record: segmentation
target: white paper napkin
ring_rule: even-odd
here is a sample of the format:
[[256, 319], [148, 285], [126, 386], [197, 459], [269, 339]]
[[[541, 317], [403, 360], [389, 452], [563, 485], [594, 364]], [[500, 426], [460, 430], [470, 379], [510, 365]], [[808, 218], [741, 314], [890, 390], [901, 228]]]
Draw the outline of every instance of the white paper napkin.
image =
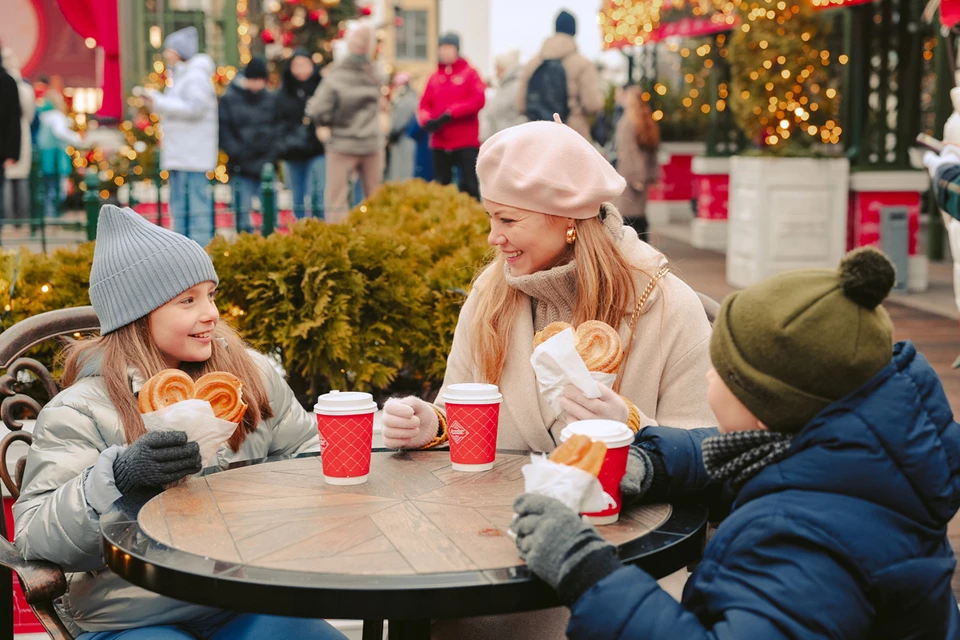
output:
[[616, 505], [611, 496], [603, 491], [601, 484], [596, 477], [580, 468], [551, 462], [544, 454], [531, 454], [531, 463], [524, 466], [521, 470], [525, 480], [525, 491], [555, 498], [578, 513], [603, 511]]
[[587, 398], [600, 398], [600, 393], [597, 381], [611, 387], [616, 379], [616, 374], [589, 372], [575, 346], [573, 328], [568, 328], [545, 341], [535, 349], [530, 361], [534, 369], [540, 391], [558, 416], [562, 413], [559, 402], [564, 387], [571, 384], [579, 388]]
[[147, 431], [184, 431], [187, 435], [188, 441], [194, 441], [199, 444], [203, 467], [209, 466], [220, 447], [236, 430], [237, 424], [217, 418], [210, 403], [204, 400], [188, 399], [171, 405], [154, 412], [143, 414], [142, 418]]

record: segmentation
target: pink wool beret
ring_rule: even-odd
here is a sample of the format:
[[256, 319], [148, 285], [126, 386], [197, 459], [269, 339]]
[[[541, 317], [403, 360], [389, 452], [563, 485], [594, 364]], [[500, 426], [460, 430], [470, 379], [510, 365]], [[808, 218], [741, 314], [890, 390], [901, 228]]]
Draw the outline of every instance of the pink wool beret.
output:
[[477, 163], [477, 171], [482, 197], [500, 204], [546, 214], [578, 219], [587, 219], [598, 215], [601, 204], [620, 195], [626, 186], [625, 180], [593, 146], [572, 128], [558, 122], [538, 121], [507, 128], [490, 137], [480, 148]]

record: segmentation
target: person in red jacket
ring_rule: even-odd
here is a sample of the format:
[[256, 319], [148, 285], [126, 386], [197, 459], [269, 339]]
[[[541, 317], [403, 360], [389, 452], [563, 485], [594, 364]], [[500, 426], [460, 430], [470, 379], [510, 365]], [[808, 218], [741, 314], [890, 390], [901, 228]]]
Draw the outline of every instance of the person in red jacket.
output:
[[479, 189], [476, 172], [476, 165], [479, 148], [479, 113], [485, 103], [485, 86], [478, 72], [459, 54], [460, 40], [457, 34], [449, 33], [440, 38], [438, 50], [438, 70], [430, 77], [420, 102], [417, 117], [421, 125], [431, 133], [430, 145], [433, 155], [436, 180], [442, 184], [451, 184], [454, 165], [459, 169], [459, 189], [479, 200]]

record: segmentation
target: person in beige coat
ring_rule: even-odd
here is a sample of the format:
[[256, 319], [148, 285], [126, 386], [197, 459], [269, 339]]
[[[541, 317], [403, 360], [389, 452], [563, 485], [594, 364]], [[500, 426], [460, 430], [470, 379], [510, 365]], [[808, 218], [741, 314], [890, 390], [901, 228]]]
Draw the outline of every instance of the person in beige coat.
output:
[[616, 129], [615, 135], [617, 171], [626, 181], [626, 187], [621, 195], [615, 202], [626, 222], [636, 229], [641, 238], [645, 238], [648, 231], [646, 208], [649, 189], [656, 183], [659, 177], [659, 166], [657, 156], [660, 139], [659, 129], [651, 114], [649, 104], [641, 98], [641, 88], [634, 86], [627, 90], [624, 97], [625, 109]]
[[566, 75], [569, 113], [565, 123], [583, 136], [586, 140], [591, 141], [589, 117], [601, 111], [604, 106], [604, 97], [597, 68], [593, 63], [579, 52], [575, 41], [576, 27], [576, 18], [567, 11], [561, 11], [556, 20], [556, 33], [545, 40], [539, 53], [526, 64], [519, 75], [516, 93], [516, 106], [519, 113], [527, 114], [527, 89], [530, 78], [545, 60], [560, 59]]
[[363, 189], [364, 197], [368, 198], [382, 184], [385, 159], [385, 138], [381, 116], [382, 99], [380, 78], [371, 58], [376, 45], [375, 32], [367, 21], [360, 21], [349, 29], [346, 38], [348, 56], [329, 67], [317, 91], [306, 104], [305, 113], [320, 130], [321, 141], [325, 144], [327, 161], [324, 209], [326, 222], [339, 223], [346, 218], [348, 211], [348, 177], [354, 172], [358, 173]]
[[[711, 328], [696, 293], [669, 271], [665, 256], [640, 240], [609, 201], [623, 192], [625, 182], [590, 144], [571, 128], [557, 122], [525, 123], [497, 133], [481, 146], [477, 165], [483, 202], [490, 216], [489, 242], [498, 252], [496, 259], [479, 274], [460, 314], [440, 396], [435, 405], [415, 397], [388, 400], [384, 407], [384, 444], [390, 448], [425, 449], [447, 441], [442, 391], [453, 383], [480, 382], [499, 384], [502, 398], [497, 448], [531, 451], [553, 451], [562, 428], [572, 420], [603, 418], [625, 422], [635, 430], [651, 424], [687, 428], [713, 425], [715, 420], [707, 402], [705, 376], [710, 367], [709, 346]], [[534, 333], [557, 320], [577, 325], [588, 320], [601, 320], [616, 328], [627, 353], [621, 365], [619, 393], [602, 384], [600, 399], [586, 399], [574, 386], [566, 387], [559, 416], [541, 396], [531, 363]], [[439, 623], [434, 626], [434, 637], [562, 637], [567, 612], [559, 610]]]

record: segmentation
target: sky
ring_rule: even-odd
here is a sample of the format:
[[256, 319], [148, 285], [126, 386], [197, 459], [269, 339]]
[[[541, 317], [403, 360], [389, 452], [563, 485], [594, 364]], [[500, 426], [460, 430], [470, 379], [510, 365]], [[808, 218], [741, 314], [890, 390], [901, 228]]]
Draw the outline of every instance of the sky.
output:
[[602, 52], [600, 30], [596, 21], [596, 15], [601, 5], [601, 0], [488, 0], [490, 4], [490, 56], [515, 48], [520, 50], [522, 60], [526, 61], [538, 52], [543, 40], [554, 33], [555, 18], [561, 9], [566, 9], [577, 18], [577, 32], [576, 39], [581, 53], [592, 60], [601, 59], [610, 64], [623, 65], [623, 56], [618, 52]]

